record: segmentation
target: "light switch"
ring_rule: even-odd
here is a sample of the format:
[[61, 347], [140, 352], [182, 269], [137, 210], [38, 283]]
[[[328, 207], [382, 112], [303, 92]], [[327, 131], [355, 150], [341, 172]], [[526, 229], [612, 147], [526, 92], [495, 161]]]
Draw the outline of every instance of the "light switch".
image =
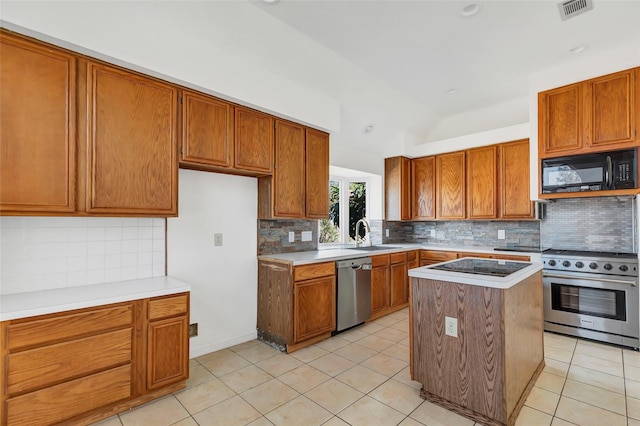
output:
[[311, 241], [312, 239], [312, 231], [302, 231], [301, 237], [302, 241]]
[[294, 231], [290, 231], [289, 234], [289, 242], [291, 243], [295, 241], [295, 233]]
[[498, 230], [498, 239], [505, 239], [505, 230]]
[[385, 236], [388, 237], [389, 237], [389, 229], [386, 229], [385, 232]]
[[222, 246], [223, 244], [223, 234], [221, 233], [214, 233], [214, 246]]

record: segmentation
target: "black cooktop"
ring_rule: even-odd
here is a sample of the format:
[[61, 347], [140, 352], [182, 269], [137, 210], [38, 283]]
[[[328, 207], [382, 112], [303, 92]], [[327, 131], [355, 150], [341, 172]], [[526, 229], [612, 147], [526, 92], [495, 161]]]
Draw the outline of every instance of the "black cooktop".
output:
[[488, 259], [465, 258], [454, 261], [428, 267], [431, 269], [442, 270], [446, 271], [482, 275], [501, 277], [505, 277], [527, 267], [531, 263], [506, 261]]

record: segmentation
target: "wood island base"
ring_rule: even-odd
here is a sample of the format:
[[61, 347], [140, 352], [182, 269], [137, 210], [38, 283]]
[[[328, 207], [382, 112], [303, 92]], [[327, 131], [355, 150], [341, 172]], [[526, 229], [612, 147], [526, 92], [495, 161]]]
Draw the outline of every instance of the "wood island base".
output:
[[530, 392], [534, 386], [545, 365], [544, 361], [539, 365], [510, 416], [506, 424], [465, 407], [449, 401], [443, 398], [429, 392], [422, 388], [420, 392], [420, 397], [455, 413], [487, 426], [509, 426], [514, 425], [519, 414]]

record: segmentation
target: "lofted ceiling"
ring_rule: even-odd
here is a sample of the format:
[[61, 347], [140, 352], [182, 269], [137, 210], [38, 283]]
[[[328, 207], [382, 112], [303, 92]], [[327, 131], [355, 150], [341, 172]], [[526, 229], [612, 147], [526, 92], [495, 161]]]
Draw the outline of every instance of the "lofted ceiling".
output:
[[[432, 113], [427, 131], [432, 130], [442, 119], [503, 104], [509, 113], [502, 125], [518, 124], [528, 120], [529, 75], [573, 59], [579, 55], [596, 55], [628, 41], [640, 41], [640, 0], [593, 0], [593, 9], [565, 20], [560, 19], [559, 1], [540, 0], [476, 1], [479, 10], [472, 16], [464, 16], [464, 11], [473, 1], [400, 0], [350, 1], [281, 0], [274, 3], [255, 1], [257, 7], [332, 51], [362, 70], [391, 86]], [[584, 51], [574, 54], [571, 50], [585, 46]], [[428, 133], [421, 136], [428, 139]]]

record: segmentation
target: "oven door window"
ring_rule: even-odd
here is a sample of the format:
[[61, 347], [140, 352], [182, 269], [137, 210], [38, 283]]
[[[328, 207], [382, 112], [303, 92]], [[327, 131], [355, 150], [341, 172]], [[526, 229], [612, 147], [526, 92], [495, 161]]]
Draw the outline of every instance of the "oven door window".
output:
[[551, 291], [552, 309], [558, 311], [562, 311], [618, 320], [622, 321], [626, 321], [626, 309], [625, 292], [620, 290], [603, 289], [551, 283]]

